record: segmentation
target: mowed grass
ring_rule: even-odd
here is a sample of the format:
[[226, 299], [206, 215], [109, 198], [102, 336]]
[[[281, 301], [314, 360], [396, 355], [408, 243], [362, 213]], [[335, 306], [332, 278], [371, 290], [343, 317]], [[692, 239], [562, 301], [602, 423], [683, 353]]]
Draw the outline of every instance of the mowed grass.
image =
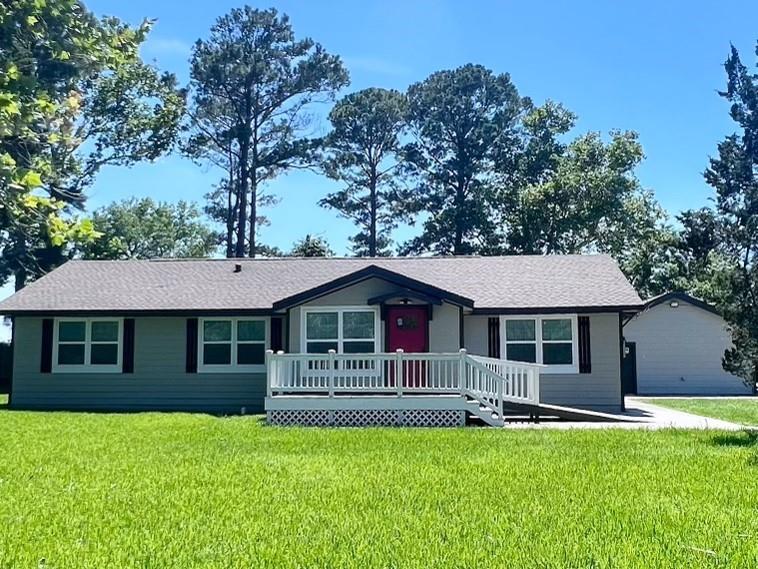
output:
[[151, 567], [477, 567], [598, 567], [607, 568], [758, 567], [758, 448], [747, 433], [603, 430], [389, 429], [309, 429], [268, 427], [253, 417], [220, 418], [185, 414], [82, 414], [17, 412], [0, 410], [0, 567]]
[[661, 399], [657, 398], [649, 402], [659, 405], [682, 411], [732, 422], [744, 425], [758, 427], [758, 397], [730, 399]]

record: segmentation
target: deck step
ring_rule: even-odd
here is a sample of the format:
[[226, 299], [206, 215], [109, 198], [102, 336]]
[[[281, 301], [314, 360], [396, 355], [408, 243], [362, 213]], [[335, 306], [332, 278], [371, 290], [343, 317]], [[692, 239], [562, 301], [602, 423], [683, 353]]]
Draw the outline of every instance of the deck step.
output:
[[490, 409], [482, 406], [471, 406], [471, 408], [467, 409], [471, 416], [480, 420], [491, 426], [503, 426], [503, 419]]

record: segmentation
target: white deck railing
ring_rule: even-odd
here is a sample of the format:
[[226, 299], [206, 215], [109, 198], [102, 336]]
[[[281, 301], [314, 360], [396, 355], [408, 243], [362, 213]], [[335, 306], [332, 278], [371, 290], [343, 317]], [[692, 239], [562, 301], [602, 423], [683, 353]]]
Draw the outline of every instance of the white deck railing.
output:
[[470, 355], [464, 349], [457, 353], [407, 353], [400, 350], [394, 353], [338, 354], [332, 351], [326, 354], [290, 354], [268, 351], [266, 357], [268, 381], [268, 396], [303, 394], [326, 395], [330, 397], [341, 394], [393, 394], [400, 396], [418, 394], [459, 394], [473, 398], [502, 416], [504, 402], [539, 404], [539, 365]]

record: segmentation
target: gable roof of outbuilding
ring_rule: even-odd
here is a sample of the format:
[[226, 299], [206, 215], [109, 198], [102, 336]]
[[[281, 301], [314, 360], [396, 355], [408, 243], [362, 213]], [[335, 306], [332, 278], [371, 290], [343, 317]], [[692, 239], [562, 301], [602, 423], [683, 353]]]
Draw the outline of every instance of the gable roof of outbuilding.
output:
[[124, 313], [171, 313], [194, 312], [219, 313], [266, 313], [308, 300], [309, 294], [325, 292], [336, 283], [348, 284], [360, 278], [382, 278], [403, 287], [419, 288], [462, 306], [472, 307], [475, 312], [522, 312], [574, 310], [633, 310], [643, 307], [642, 301], [613, 260], [604, 254], [554, 256], [343, 258], [209, 259], [202, 260], [70, 261], [31, 284], [0, 304], [0, 314], [101, 312]]
[[645, 309], [649, 309], [664, 303], [675, 301], [685, 302], [691, 305], [716, 315], [721, 316], [720, 311], [714, 306], [702, 300], [683, 292], [668, 292], [649, 299], [645, 302]]

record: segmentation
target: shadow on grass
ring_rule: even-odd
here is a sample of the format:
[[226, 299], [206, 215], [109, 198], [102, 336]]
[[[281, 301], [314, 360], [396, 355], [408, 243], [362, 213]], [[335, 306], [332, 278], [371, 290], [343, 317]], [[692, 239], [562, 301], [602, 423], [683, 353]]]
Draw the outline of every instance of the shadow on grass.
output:
[[736, 447], [753, 449], [746, 461], [747, 466], [758, 468], [758, 429], [745, 429], [745, 430], [714, 436], [711, 440], [711, 444], [719, 446]]
[[758, 446], [758, 430], [747, 430], [732, 432], [715, 436], [711, 440], [712, 444], [719, 446], [750, 447]]
[[65, 415], [77, 414], [131, 416], [152, 414], [169, 416], [185, 414], [199, 416], [205, 416], [219, 419], [234, 418], [245, 418], [261, 423], [265, 422], [265, 415], [261, 413], [244, 413], [203, 411], [191, 408], [184, 409], [178, 408], [165, 408], [161, 407], [149, 408], [104, 408], [84, 406], [80, 407], [49, 407], [44, 405], [36, 406], [29, 406], [19, 405], [9, 406], [7, 397], [0, 396], [0, 411], [7, 411], [11, 413], [31, 413]]

